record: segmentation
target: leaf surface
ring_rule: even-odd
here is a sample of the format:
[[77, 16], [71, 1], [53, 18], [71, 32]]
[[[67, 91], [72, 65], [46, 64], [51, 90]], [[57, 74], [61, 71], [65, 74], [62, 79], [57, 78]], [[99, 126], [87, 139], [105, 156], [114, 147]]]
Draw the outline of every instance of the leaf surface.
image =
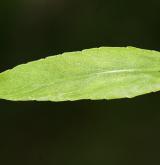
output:
[[130, 47], [101, 47], [99, 48], [94, 48], [81, 51], [64, 53], [60, 55], [52, 56], [39, 60], [20, 65], [10, 70], [0, 73], [0, 99], [19, 101], [35, 100], [40, 101], [61, 101], [87, 99], [95, 100], [104, 99], [131, 98], [140, 95], [160, 90], [160, 52]]

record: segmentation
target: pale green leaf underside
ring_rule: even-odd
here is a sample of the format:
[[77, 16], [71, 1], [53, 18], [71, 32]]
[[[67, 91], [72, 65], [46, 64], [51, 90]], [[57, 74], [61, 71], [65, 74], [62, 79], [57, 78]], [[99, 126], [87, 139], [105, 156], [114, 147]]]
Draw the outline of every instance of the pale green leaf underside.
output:
[[101, 47], [81, 51], [65, 53], [61, 55], [53, 56], [43, 59], [20, 65], [10, 70], [8, 70], [0, 74], [0, 99], [4, 99], [18, 101], [36, 100], [39, 101], [62, 101], [71, 100], [90, 99], [94, 100], [103, 99], [131, 98], [143, 94], [160, 90], [160, 52], [147, 50], [131, 47]]

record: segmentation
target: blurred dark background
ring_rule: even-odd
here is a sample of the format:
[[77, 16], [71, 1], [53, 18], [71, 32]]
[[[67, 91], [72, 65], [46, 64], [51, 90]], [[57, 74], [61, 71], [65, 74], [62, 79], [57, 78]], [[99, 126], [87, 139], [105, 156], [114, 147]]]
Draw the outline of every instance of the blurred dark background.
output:
[[[92, 101], [60, 102], [62, 103], [42, 102], [18, 102], [0, 101], [0, 165], [6, 165], [14, 164], [19, 165], [105, 165], [160, 165], [160, 110], [159, 106], [160, 92], [158, 92], [130, 99]], [[160, 0], [154, 0], [150, 1], [144, 0], [77, 0], [22, 0], [16, 1], [2, 0], [0, 7], [0, 71], [3, 71], [16, 65], [48, 56], [68, 51], [72, 51], [81, 50], [87, 48], [103, 46], [134, 46], [142, 48], [160, 50]]]

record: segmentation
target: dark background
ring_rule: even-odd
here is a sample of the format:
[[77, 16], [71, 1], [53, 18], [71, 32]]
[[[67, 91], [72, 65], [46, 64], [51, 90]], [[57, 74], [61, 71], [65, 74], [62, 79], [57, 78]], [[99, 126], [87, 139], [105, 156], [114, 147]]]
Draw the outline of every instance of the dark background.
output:
[[[160, 104], [160, 92], [158, 92], [130, 99], [125, 99], [105, 101], [81, 101], [56, 103], [48, 102], [18, 102], [0, 101], [0, 165], [6, 165], [14, 164], [19, 165], [111, 165], [160, 165]], [[1, 1], [0, 8], [0, 71], [3, 71], [16, 65], [48, 56], [54, 54], [58, 54], [63, 52], [81, 50], [87, 48], [102, 46], [134, 46], [142, 48], [160, 50], [160, 0], [154, 0], [150, 1], [144, 0], [91, 0], [32, 0], [10, 1], [12, 0]]]

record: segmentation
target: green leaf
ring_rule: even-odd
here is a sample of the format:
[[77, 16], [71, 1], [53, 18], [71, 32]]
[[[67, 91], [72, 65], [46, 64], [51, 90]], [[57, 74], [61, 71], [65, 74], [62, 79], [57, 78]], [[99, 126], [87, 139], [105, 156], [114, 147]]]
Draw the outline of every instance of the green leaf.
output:
[[53, 56], [43, 59], [20, 65], [10, 70], [0, 73], [0, 99], [4, 99], [18, 101], [36, 100], [39, 101], [62, 101], [71, 100], [90, 99], [94, 100], [103, 99], [131, 98], [143, 94], [160, 90], [160, 52], [130, 47], [101, 47], [81, 51], [65, 53], [61, 55]]

